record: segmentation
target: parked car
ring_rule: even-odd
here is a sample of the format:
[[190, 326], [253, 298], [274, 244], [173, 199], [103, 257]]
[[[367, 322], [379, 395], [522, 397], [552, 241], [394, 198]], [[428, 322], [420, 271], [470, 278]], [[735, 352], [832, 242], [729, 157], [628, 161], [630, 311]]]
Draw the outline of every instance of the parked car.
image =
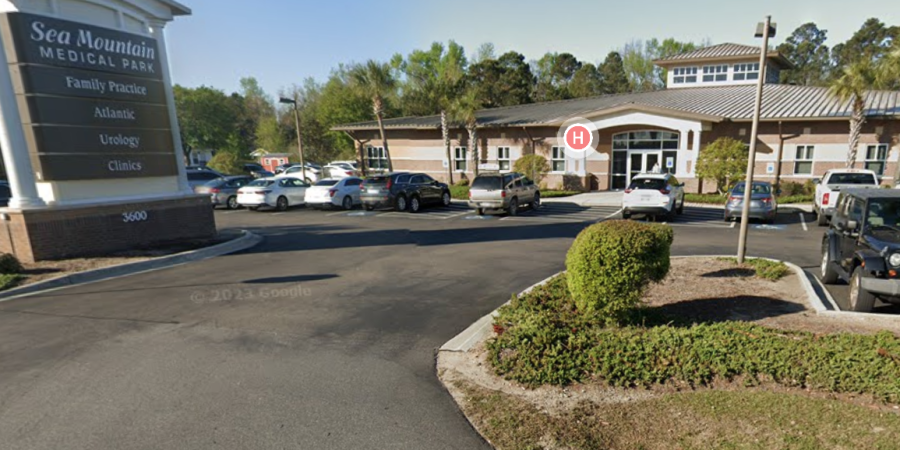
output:
[[[774, 223], [777, 215], [777, 201], [775, 197], [775, 191], [771, 183], [754, 181], [752, 185], [749, 215], [750, 219], [758, 219], [768, 223]], [[741, 218], [743, 211], [743, 203], [745, 196], [745, 182], [739, 182], [731, 190], [728, 195], [728, 199], [724, 211], [724, 221], [730, 221], [735, 218]]]
[[262, 169], [264, 170], [254, 171], [250, 172], [251, 177], [256, 178], [266, 178], [275, 176], [275, 174], [269, 171]]
[[360, 187], [363, 180], [356, 177], [345, 177], [347, 178], [337, 179], [331, 178], [318, 181], [306, 191], [306, 196], [305, 200], [308, 205], [315, 208], [332, 207], [341, 207], [346, 210], [350, 210], [356, 205], [360, 205]]
[[357, 175], [357, 170], [352, 166], [350, 164], [333, 162], [323, 167], [323, 169], [329, 178], [338, 179], [348, 177], [353, 177]]
[[839, 202], [840, 190], [850, 188], [879, 188], [880, 186], [877, 175], [873, 171], [858, 169], [837, 169], [827, 171], [822, 178], [814, 180], [816, 184], [814, 205], [814, 209], [817, 215], [817, 224], [825, 227], [833, 214], [835, 207]]
[[540, 191], [533, 181], [517, 173], [502, 174], [498, 173], [487, 173], [476, 176], [470, 185], [468, 206], [474, 208], [477, 215], [483, 215], [485, 211], [496, 210], [501, 210], [512, 216], [517, 214], [519, 207], [527, 204], [536, 209], [540, 207], [541, 197]]
[[256, 172], [264, 172], [267, 170], [263, 166], [257, 163], [245, 163], [243, 166], [244, 173], [251, 175]]
[[858, 312], [868, 312], [872, 310], [876, 299], [895, 304], [900, 304], [900, 191], [889, 189], [844, 189], [841, 194], [841, 198], [834, 211], [830, 226], [825, 233], [822, 244], [821, 277], [824, 284], [834, 284], [840, 279], [849, 283], [849, 309]]
[[299, 164], [297, 163], [288, 163], [280, 165], [279, 165], [275, 167], [275, 173], [276, 175], [281, 173], [288, 168], [289, 168]]
[[676, 214], [682, 214], [684, 209], [684, 184], [679, 182], [672, 174], [643, 173], [635, 176], [624, 192], [623, 197], [622, 215], [624, 219], [628, 219], [634, 214], [642, 214], [655, 217], [660, 216], [672, 217]]
[[254, 178], [249, 176], [242, 175], [238, 176], [229, 176], [215, 179], [194, 188], [194, 193], [205, 195], [210, 195], [211, 201], [214, 208], [218, 206], [225, 206], [228, 210], [236, 209], [240, 206], [237, 201], [237, 197], [238, 189], [252, 182]]
[[424, 205], [431, 204], [441, 204], [447, 207], [451, 202], [451, 198], [449, 188], [446, 184], [436, 181], [426, 174], [401, 172], [382, 174], [371, 176], [365, 179], [360, 192], [360, 198], [365, 210], [371, 210], [382, 207], [392, 207], [398, 211], [419, 212]]
[[8, 183], [8, 181], [4, 180], [0, 180], [0, 207], [4, 207], [8, 206], [11, 196], [11, 189]]
[[274, 207], [281, 212], [292, 206], [305, 204], [305, 194], [310, 185], [299, 178], [285, 177], [277, 178], [267, 178], [257, 179], [238, 190], [237, 203], [254, 211], [262, 207]]
[[214, 180], [224, 177], [225, 176], [215, 171], [203, 169], [205, 170], [190, 170], [186, 173], [189, 186], [193, 189]]
[[306, 164], [305, 179], [304, 174], [303, 167], [298, 164], [286, 169], [282, 172], [275, 175], [275, 177], [285, 177], [300, 178], [305, 180], [309, 185], [320, 179], [320, 175], [322, 171], [320, 166], [318, 168], [314, 165]]
[[213, 170], [204, 165], [189, 165], [185, 167], [187, 171], [213, 171]]

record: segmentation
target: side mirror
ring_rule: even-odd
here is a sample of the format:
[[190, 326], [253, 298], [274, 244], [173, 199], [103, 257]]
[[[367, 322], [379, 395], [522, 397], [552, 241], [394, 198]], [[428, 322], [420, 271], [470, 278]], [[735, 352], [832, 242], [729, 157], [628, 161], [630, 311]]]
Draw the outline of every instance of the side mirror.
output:
[[821, 180], [819, 179], [814, 179], [812, 183], [817, 185], [821, 183]]

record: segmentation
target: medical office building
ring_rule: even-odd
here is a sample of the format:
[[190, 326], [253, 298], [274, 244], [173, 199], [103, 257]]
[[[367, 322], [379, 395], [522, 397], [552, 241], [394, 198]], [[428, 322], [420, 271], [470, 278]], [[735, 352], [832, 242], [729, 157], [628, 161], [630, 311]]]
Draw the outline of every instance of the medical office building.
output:
[[[667, 88], [659, 91], [605, 96], [482, 110], [478, 114], [478, 148], [481, 163], [495, 163], [508, 170], [520, 156], [535, 153], [545, 156], [552, 168], [547, 180], [548, 188], [576, 183], [592, 190], [624, 189], [635, 174], [649, 171], [656, 165], [676, 175], [692, 191], [713, 191], [716, 185], [696, 178], [696, 156], [713, 141], [726, 136], [749, 143], [756, 87], [760, 74], [758, 47], [723, 43], [655, 62], [668, 70]], [[757, 180], [773, 180], [779, 172], [783, 181], [805, 182], [829, 170], [847, 165], [850, 101], [840, 101], [829, 94], [827, 88], [779, 84], [780, 72], [794, 66], [778, 52], [768, 53], [756, 169]], [[421, 171], [446, 181], [449, 167], [455, 172], [454, 180], [472, 177], [474, 169], [466, 130], [458, 128], [451, 130], [451, 160], [447, 161], [438, 116], [388, 119], [384, 121], [395, 170]], [[866, 97], [866, 118], [857, 155], [859, 168], [875, 169], [886, 183], [893, 183], [900, 154], [899, 138], [900, 92], [871, 91]], [[568, 158], [556, 139], [560, 125], [574, 117], [587, 118], [599, 128], [599, 145], [596, 153], [582, 160]], [[383, 166], [385, 161], [375, 121], [335, 127], [350, 134], [362, 148], [370, 167]]]

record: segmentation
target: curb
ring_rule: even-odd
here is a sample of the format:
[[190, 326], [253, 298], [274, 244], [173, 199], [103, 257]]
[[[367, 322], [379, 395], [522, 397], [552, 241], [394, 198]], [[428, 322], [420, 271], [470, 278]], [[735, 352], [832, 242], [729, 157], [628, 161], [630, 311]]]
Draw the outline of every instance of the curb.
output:
[[6, 301], [46, 291], [141, 273], [170, 267], [237, 252], [253, 247], [262, 241], [262, 237], [246, 230], [242, 230], [242, 236], [232, 240], [208, 247], [175, 254], [149, 260], [123, 264], [80, 272], [46, 280], [36, 283], [0, 292], [0, 302]]

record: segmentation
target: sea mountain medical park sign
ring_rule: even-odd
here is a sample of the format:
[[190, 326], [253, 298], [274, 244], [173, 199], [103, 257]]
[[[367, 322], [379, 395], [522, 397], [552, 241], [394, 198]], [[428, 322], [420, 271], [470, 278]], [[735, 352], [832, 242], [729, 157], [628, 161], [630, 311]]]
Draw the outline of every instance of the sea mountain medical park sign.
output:
[[177, 163], [157, 41], [149, 37], [66, 20], [25, 13], [9, 13], [0, 18], [0, 28], [10, 61], [13, 81], [31, 158], [38, 181], [100, 180], [105, 179], [177, 176]]

